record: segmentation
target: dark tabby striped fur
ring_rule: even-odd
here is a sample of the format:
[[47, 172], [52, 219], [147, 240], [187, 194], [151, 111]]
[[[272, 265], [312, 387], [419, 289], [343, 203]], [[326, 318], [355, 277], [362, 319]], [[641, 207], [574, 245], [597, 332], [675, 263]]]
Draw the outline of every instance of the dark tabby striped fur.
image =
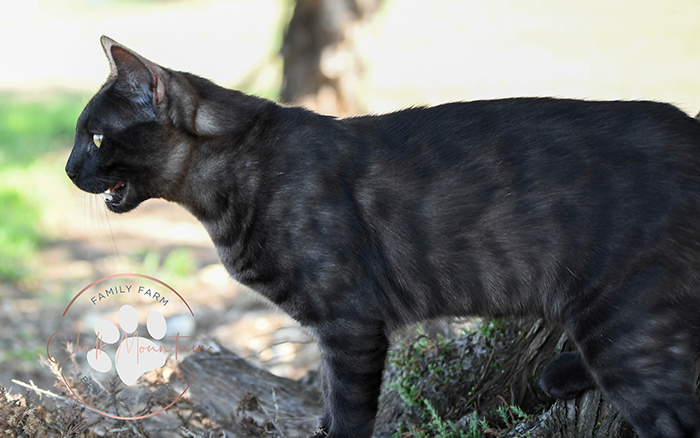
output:
[[571, 397], [597, 384], [643, 437], [700, 437], [700, 412], [695, 394], [695, 357], [700, 327], [700, 123], [669, 104], [646, 102], [598, 102], [546, 99], [514, 99], [447, 104], [431, 108], [414, 108], [386, 115], [336, 119], [227, 90], [197, 76], [163, 68], [105, 37], [101, 40], [112, 68], [108, 81], [90, 101], [78, 121], [75, 145], [65, 170], [79, 188], [95, 194], [108, 190], [107, 207], [114, 212], [127, 212], [148, 198], [161, 197], [184, 205], [205, 225], [230, 275], [268, 298], [309, 329], [322, 347], [325, 412], [318, 436], [364, 438], [372, 434], [389, 335], [396, 327], [435, 316], [535, 314], [566, 326], [579, 349], [552, 362], [543, 375], [542, 386], [553, 396]]

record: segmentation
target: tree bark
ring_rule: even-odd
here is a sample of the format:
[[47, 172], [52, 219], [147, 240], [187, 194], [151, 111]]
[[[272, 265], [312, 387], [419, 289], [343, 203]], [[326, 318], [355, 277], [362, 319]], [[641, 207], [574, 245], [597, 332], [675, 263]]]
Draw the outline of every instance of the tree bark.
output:
[[312, 434], [317, 427], [322, 410], [321, 396], [316, 387], [302, 382], [279, 377], [252, 365], [232, 352], [218, 345], [215, 352], [200, 352], [185, 359], [179, 366], [179, 372], [173, 386], [182, 389], [194, 376], [195, 380], [186, 394], [189, 403], [196, 407], [204, 415], [217, 424], [225, 425], [227, 430], [232, 436], [291, 437], [305, 437]]
[[632, 428], [613, 406], [607, 401], [599, 390], [593, 390], [585, 393], [573, 400], [564, 401], [559, 399], [544, 413], [534, 418], [516, 426], [506, 433], [499, 435], [504, 438], [511, 438], [527, 436], [533, 438], [631, 438], [636, 436]]

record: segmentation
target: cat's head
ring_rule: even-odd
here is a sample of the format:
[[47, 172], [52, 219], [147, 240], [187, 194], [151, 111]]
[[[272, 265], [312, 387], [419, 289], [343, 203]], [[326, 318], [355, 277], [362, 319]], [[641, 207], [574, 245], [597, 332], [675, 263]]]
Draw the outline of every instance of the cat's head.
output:
[[77, 187], [89, 193], [104, 193], [106, 206], [113, 212], [125, 212], [131, 210], [146, 199], [157, 197], [171, 198], [187, 158], [196, 109], [193, 95], [182, 75], [157, 65], [103, 35], [101, 42], [111, 68], [107, 81], [86, 106], [77, 122], [74, 146], [66, 166], [66, 172]]

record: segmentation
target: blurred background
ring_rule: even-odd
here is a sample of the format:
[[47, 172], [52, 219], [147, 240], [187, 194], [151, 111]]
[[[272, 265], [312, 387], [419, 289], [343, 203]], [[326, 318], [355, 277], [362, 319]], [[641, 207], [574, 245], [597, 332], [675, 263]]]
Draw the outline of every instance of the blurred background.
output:
[[416, 105], [511, 96], [553, 96], [598, 99], [648, 99], [672, 102], [693, 116], [700, 110], [700, 2], [692, 0], [569, 0], [210, 0], [3, 0], [0, 16], [0, 325], [7, 328], [0, 333], [0, 384], [18, 391], [13, 379], [50, 388], [54, 379], [38, 361], [66, 303], [83, 287], [102, 276], [120, 272], [137, 272], [161, 278], [180, 292], [194, 308], [198, 333], [215, 337], [237, 353], [283, 377], [299, 378], [318, 365], [315, 347], [295, 324], [228, 278], [203, 227], [179, 206], [152, 199], [130, 214], [119, 216], [107, 213], [100, 196], [86, 195], [71, 185], [63, 169], [71, 147], [75, 121], [85, 103], [106, 79], [109, 69], [98, 39], [103, 33], [165, 67], [194, 72], [223, 85], [273, 99], [305, 105], [328, 114], [379, 113]]

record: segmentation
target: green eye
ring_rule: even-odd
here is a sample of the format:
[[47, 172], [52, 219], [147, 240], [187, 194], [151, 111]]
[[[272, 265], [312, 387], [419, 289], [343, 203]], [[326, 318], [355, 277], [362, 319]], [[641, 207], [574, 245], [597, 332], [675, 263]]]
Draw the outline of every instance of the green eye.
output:
[[100, 147], [102, 142], [103, 136], [102, 134], [94, 134], [93, 137], [93, 142], [95, 145], [95, 146], [99, 148]]

